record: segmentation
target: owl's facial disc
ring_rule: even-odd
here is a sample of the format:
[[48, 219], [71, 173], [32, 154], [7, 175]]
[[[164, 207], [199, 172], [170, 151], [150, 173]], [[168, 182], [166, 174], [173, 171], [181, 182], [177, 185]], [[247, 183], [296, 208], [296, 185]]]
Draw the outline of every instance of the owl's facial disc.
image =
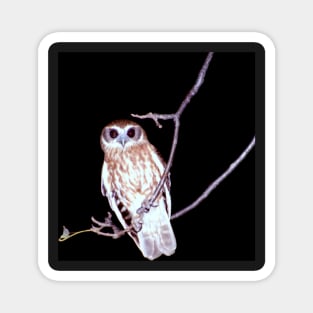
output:
[[138, 125], [129, 124], [131, 125], [126, 125], [121, 127], [120, 125], [115, 125], [109, 126], [104, 128], [102, 135], [102, 146], [105, 150], [105, 147], [118, 148], [124, 149], [132, 145], [135, 145], [143, 141], [145, 135], [141, 127]]

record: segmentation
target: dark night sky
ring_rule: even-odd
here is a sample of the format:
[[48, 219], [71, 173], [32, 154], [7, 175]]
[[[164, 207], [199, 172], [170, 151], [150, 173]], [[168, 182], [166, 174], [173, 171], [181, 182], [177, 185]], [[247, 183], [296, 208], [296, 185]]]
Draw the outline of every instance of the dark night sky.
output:
[[[99, 144], [100, 131], [110, 120], [123, 118], [132, 119], [131, 113], [143, 114], [148, 112], [169, 113], [175, 112], [187, 93], [193, 85], [206, 56], [204, 52], [63, 52], [59, 54], [58, 79], [58, 198], [57, 215], [56, 236], [61, 236], [63, 224], [72, 232], [91, 227], [90, 216], [101, 220], [110, 209], [106, 198], [102, 197], [100, 189], [100, 179], [103, 154]], [[210, 183], [220, 175], [239, 155], [252, 139], [255, 133], [255, 54], [251, 52], [216, 52], [208, 69], [204, 84], [185, 110], [182, 117], [179, 140], [171, 173], [172, 213], [176, 212], [196, 199]], [[177, 241], [177, 252], [171, 257], [162, 256], [153, 263], [164, 260], [187, 261], [249, 261], [255, 258], [255, 155], [253, 150], [234, 172], [197, 208], [172, 222]], [[132, 239], [128, 235], [116, 240], [89, 233], [85, 233], [58, 244], [58, 260], [85, 261], [134, 260], [145, 261]], [[155, 145], [165, 160], [169, 157], [174, 124], [170, 121], [163, 121], [163, 129], [158, 129], [152, 120], [135, 120], [146, 130], [150, 142]]]

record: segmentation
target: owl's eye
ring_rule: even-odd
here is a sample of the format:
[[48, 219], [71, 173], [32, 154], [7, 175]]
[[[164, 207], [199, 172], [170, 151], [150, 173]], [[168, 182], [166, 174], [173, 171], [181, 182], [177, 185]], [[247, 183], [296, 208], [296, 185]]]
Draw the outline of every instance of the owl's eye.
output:
[[135, 129], [134, 128], [130, 128], [127, 132], [127, 136], [131, 138], [133, 138], [135, 135]]
[[111, 129], [109, 133], [110, 137], [113, 139], [117, 137], [118, 136], [118, 132], [114, 129]]

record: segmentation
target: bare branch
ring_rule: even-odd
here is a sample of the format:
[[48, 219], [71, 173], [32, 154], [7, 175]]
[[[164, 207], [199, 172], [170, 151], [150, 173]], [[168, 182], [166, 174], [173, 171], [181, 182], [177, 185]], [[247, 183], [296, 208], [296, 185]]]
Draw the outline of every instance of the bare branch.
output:
[[[132, 114], [133, 117], [144, 119], [148, 118], [153, 119], [159, 128], [163, 126], [159, 123], [159, 119], [165, 120], [172, 119], [174, 122], [175, 127], [171, 150], [168, 162], [160, 181], [153, 194], [150, 199], [146, 200], [137, 211], [138, 214], [142, 214], [149, 211], [164, 185], [166, 179], [173, 162], [174, 154], [177, 146], [180, 123], [180, 117], [181, 115], [192, 98], [198, 91], [203, 82], [209, 65], [213, 56], [213, 52], [209, 52], [198, 75], [196, 82], [183, 101], [175, 114], [164, 114], [150, 113], [143, 115]], [[211, 184], [208, 187], [192, 204], [172, 215], [171, 220], [179, 217], [185, 214], [194, 208], [205, 199], [206, 199], [211, 192], [233, 171], [246, 156], [255, 145], [255, 136], [252, 141], [242, 153], [229, 167], [226, 171]]]
[[183, 112], [192, 98], [198, 91], [203, 82], [209, 65], [213, 56], [213, 52], [209, 52], [199, 73], [195, 83], [179, 107], [175, 114], [165, 114], [149, 113], [144, 115], [140, 115], [132, 114], [132, 116], [142, 119], [148, 118], [153, 119], [158, 127], [162, 127], [158, 120], [161, 119], [165, 120], [172, 119], [174, 122], [174, 127], [175, 125], [173, 140], [169, 158], [166, 167], [162, 176], [154, 192], [150, 198], [142, 204], [140, 208], [137, 211], [138, 214], [142, 214], [142, 213], [150, 210], [161, 191], [168, 176], [170, 169], [172, 165], [177, 144], [178, 140], [179, 131], [180, 123], [180, 117]]
[[[126, 229], [124, 230], [120, 230], [112, 221], [112, 215], [109, 211], [107, 217], [106, 217], [104, 222], [97, 221], [94, 217], [91, 217], [92, 222], [99, 226], [97, 227], [93, 225], [90, 229], [87, 229], [75, 232], [70, 232], [64, 225], [63, 228], [63, 232], [61, 236], [59, 237], [58, 242], [62, 242], [72, 237], [82, 233], [89, 232], [93, 232], [99, 235], [110, 237], [114, 239], [116, 239], [120, 237], [131, 230], [131, 228]], [[101, 231], [105, 228], [109, 228], [114, 232], [105, 232]]]
[[209, 65], [212, 59], [214, 53], [213, 52], [209, 52], [206, 58], [204, 63], [201, 68], [196, 81], [194, 85], [187, 95], [183, 102], [181, 104], [178, 110], [175, 115], [179, 118], [180, 116], [183, 112], [193, 96], [197, 93], [201, 85], [203, 84], [206, 73]]
[[158, 119], [166, 120], [173, 119], [175, 118], [175, 114], [158, 114], [150, 112], [148, 114], [142, 115], [132, 114], [130, 115], [136, 118], [143, 119], [149, 118], [154, 120], [158, 128], [162, 128], [162, 126], [159, 122]]
[[171, 220], [173, 220], [185, 214], [194, 208], [205, 199], [206, 199], [211, 192], [233, 171], [243, 160], [252, 149], [255, 145], [255, 137], [254, 137], [250, 144], [247, 147], [241, 154], [228, 168], [225, 172], [216, 179], [213, 183], [209, 185], [205, 191], [191, 204], [171, 216]]

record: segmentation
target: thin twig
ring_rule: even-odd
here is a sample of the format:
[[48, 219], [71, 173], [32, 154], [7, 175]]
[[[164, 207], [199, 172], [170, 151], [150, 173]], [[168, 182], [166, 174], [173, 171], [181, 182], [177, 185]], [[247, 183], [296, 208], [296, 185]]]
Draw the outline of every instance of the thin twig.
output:
[[[128, 233], [131, 229], [132, 228], [127, 228], [122, 230], [117, 227], [112, 221], [112, 215], [109, 211], [108, 214], [108, 216], [106, 217], [104, 222], [101, 222], [97, 220], [93, 217], [91, 217], [92, 222], [99, 226], [97, 227], [93, 225], [90, 230], [95, 233], [102, 236], [111, 237], [114, 239], [116, 239], [122, 236], [126, 233]], [[102, 230], [105, 228], [111, 228], [113, 232], [114, 233], [103, 232]]]
[[211, 192], [233, 171], [243, 160], [252, 149], [255, 145], [255, 136], [248, 146], [241, 154], [228, 168], [225, 172], [216, 179], [213, 183], [209, 185], [205, 191], [191, 204], [171, 216], [171, 220], [173, 220], [185, 214], [194, 208], [205, 199], [206, 199]]
[[59, 237], [58, 241], [61, 242], [62, 242], [70, 238], [79, 234], [87, 232], [91, 232], [92, 231], [91, 229], [87, 229], [75, 232], [70, 232], [64, 225], [63, 228], [63, 232], [61, 236]]
[[172, 119], [175, 127], [174, 132], [172, 145], [169, 158], [166, 167], [162, 176], [154, 192], [150, 198], [145, 201], [137, 211], [138, 214], [149, 211], [152, 206], [160, 193], [168, 176], [170, 169], [172, 165], [177, 144], [178, 140], [179, 131], [180, 123], [180, 117], [192, 98], [198, 91], [200, 87], [203, 83], [207, 70], [213, 56], [213, 52], [209, 52], [199, 73], [195, 83], [179, 107], [175, 114], [163, 114], [149, 113], [144, 115], [140, 115], [132, 114], [132, 116], [137, 118], [144, 119], [148, 118], [153, 119], [158, 127], [162, 127], [160, 123], [159, 124], [159, 119], [165, 120]]
[[[59, 237], [58, 242], [62, 242], [74, 236], [87, 232], [92, 232], [103, 236], [110, 237], [114, 239], [116, 239], [131, 231], [131, 228], [129, 228], [122, 230], [117, 227], [112, 221], [112, 215], [109, 211], [107, 216], [104, 221], [105, 222], [101, 222], [97, 220], [93, 217], [91, 217], [92, 222], [96, 224], [97, 226], [92, 225], [91, 229], [87, 229], [75, 232], [70, 232], [64, 225], [63, 228], [63, 234]], [[112, 232], [103, 232], [103, 228], [108, 228], [112, 230]]]
[[150, 112], [144, 115], [131, 114], [133, 117], [141, 119], [145, 119], [148, 118], [153, 119], [156, 124], [156, 125], [158, 128], [162, 128], [162, 126], [159, 122], [158, 119], [169, 120], [169, 119], [173, 119], [175, 118], [175, 114], [158, 114]]

